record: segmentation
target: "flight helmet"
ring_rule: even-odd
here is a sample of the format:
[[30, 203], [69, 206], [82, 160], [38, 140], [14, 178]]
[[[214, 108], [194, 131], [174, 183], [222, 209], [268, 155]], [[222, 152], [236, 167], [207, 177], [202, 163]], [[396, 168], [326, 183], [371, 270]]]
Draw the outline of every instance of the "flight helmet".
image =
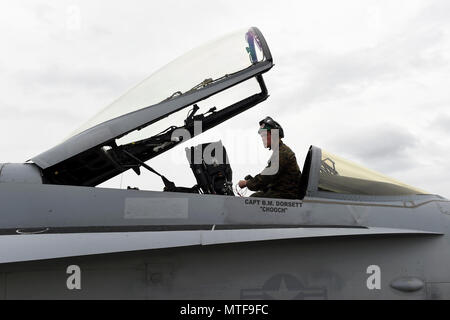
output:
[[259, 135], [260, 134], [265, 130], [278, 129], [279, 131], [279, 138], [284, 138], [284, 133], [282, 128], [281, 125], [274, 120], [270, 117], [268, 116], [259, 122], [260, 128], [258, 131]]

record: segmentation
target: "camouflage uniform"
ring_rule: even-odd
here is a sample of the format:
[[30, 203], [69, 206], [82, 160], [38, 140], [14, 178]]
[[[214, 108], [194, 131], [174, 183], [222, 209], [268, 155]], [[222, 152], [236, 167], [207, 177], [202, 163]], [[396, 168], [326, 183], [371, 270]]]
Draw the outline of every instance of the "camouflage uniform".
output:
[[[294, 152], [280, 140], [278, 150], [274, 150], [268, 166], [259, 174], [253, 178], [247, 181], [247, 188], [252, 191], [260, 191], [251, 195], [251, 197], [283, 198], [290, 199], [294, 199], [299, 197], [299, 182], [301, 174]], [[278, 159], [279, 163], [278, 171], [276, 174], [268, 175], [264, 175], [263, 173], [268, 170], [272, 163]]]

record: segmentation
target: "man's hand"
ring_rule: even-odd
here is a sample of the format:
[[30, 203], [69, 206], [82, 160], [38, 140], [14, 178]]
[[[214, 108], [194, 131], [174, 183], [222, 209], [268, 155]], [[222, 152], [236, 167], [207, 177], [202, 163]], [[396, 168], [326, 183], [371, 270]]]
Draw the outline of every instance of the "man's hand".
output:
[[247, 181], [245, 180], [240, 180], [238, 184], [241, 189], [246, 187]]

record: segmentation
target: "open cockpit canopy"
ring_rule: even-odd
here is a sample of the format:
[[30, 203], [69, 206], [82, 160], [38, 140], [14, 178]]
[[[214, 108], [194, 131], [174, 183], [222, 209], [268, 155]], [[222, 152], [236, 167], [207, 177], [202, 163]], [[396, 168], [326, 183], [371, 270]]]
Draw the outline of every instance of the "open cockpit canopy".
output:
[[207, 87], [214, 83], [230, 78], [237, 73], [263, 61], [271, 54], [264, 52], [262, 43], [255, 28], [251, 28], [231, 33], [192, 50], [156, 71], [149, 77], [102, 110], [91, 119], [75, 131], [72, 136], [107, 121], [150, 106], [154, 106], [197, 91]]
[[[49, 150], [30, 159], [43, 170], [44, 179], [47, 183], [90, 186], [95, 186], [131, 168], [138, 173], [141, 165], [137, 160], [144, 162], [168, 150], [183, 140], [173, 139], [172, 134], [176, 129], [184, 129], [195, 135], [193, 128], [193, 121], [201, 121], [203, 132], [267, 99], [268, 95], [262, 75], [273, 66], [271, 53], [261, 32], [253, 26], [219, 38], [191, 51], [163, 67], [101, 111], [60, 144]], [[196, 103], [252, 78], [256, 79], [261, 92], [255, 94], [251, 92], [245, 98], [230, 105], [213, 108], [202, 114], [196, 114], [198, 107]], [[149, 127], [171, 114], [189, 106], [193, 106], [193, 111], [180, 128], [173, 124], [160, 133], [145, 139], [122, 145], [117, 145], [116, 140], [134, 131]]]

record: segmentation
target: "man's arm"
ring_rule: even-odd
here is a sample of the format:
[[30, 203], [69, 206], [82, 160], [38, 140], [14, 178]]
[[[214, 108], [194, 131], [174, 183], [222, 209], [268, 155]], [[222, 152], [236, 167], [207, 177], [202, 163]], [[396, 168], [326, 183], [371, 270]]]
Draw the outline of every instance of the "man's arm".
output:
[[[246, 186], [249, 190], [254, 191], [262, 190], [268, 187], [267, 186], [276, 182], [278, 177], [280, 173], [286, 165], [287, 159], [285, 154], [281, 152], [277, 152], [271, 159], [271, 163], [259, 174], [254, 177], [254, 178], [247, 180]], [[278, 169], [276, 173], [272, 173], [274, 169], [271, 167], [277, 159], [278, 161]]]

